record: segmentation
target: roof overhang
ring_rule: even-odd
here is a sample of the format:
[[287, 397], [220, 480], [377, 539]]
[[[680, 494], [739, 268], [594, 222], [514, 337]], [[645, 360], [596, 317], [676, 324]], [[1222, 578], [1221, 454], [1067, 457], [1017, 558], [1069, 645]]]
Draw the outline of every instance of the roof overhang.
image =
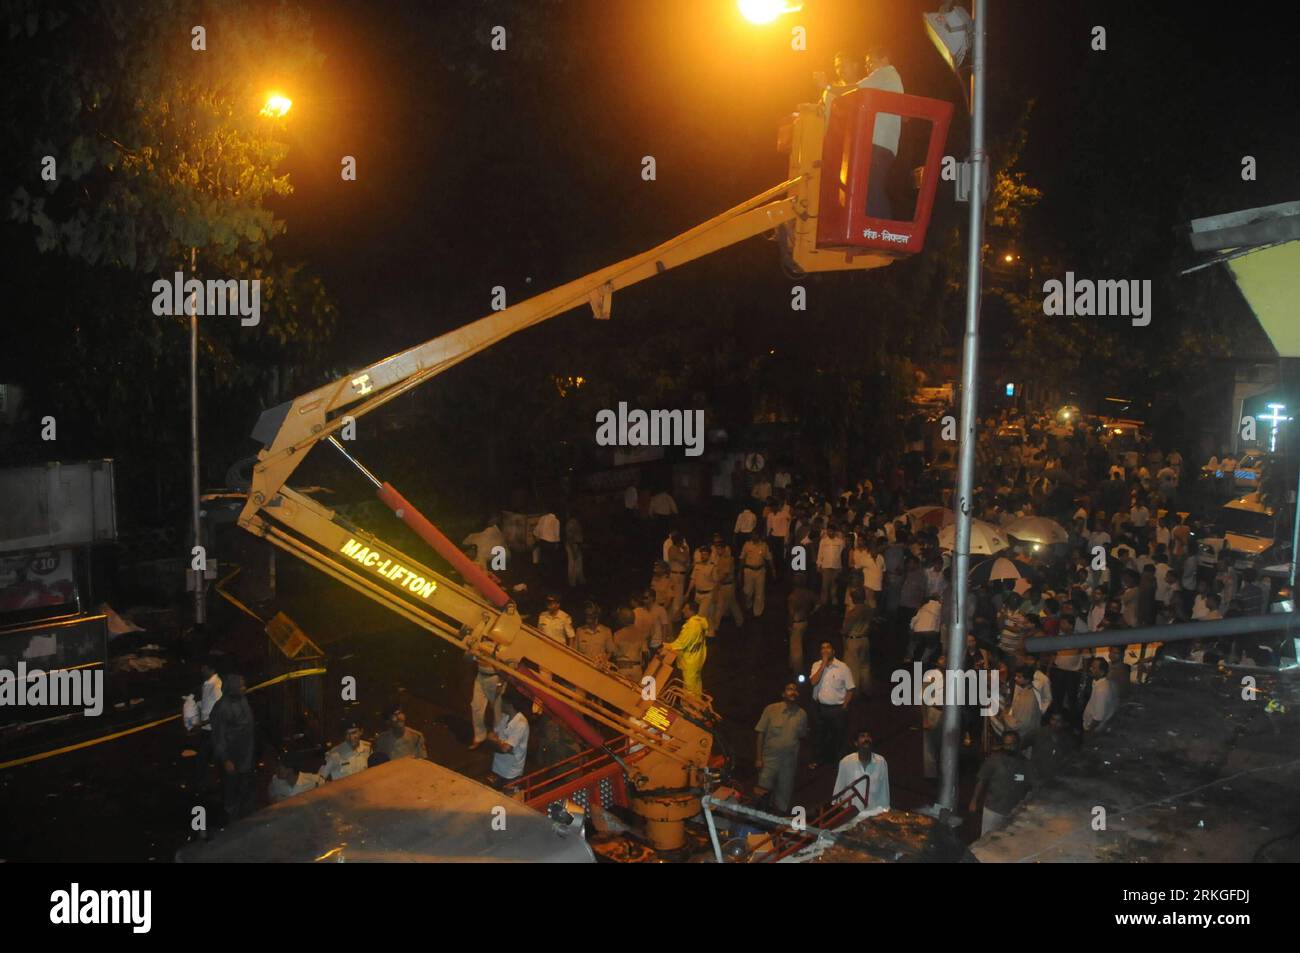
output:
[[1222, 262], [1227, 265], [1243, 295], [1281, 357], [1300, 357], [1300, 321], [1296, 320], [1300, 307], [1300, 201], [1296, 201], [1197, 219], [1191, 222], [1191, 244], [1195, 250], [1217, 254], [1208, 264]]

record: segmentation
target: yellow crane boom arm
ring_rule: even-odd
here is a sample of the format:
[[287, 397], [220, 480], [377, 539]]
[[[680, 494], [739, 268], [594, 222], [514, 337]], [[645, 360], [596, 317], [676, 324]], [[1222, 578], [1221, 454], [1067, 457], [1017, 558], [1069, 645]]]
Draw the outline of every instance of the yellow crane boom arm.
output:
[[346, 416], [358, 418], [516, 332], [589, 303], [597, 317], [608, 317], [612, 292], [791, 221], [796, 216], [796, 200], [789, 194], [802, 177], [786, 181], [648, 251], [575, 280], [398, 353], [264, 412], [252, 435], [264, 445], [255, 468], [246, 514], [272, 500], [309, 449], [344, 424], [343, 409], [354, 407]]
[[262, 444], [240, 525], [425, 629], [470, 652], [485, 663], [509, 670], [510, 678], [552, 697], [661, 756], [639, 759], [640, 783], [654, 789], [694, 783], [694, 773], [706, 766], [712, 746], [711, 733], [682, 714], [693, 705], [669, 686], [674, 655], [666, 650], [647, 667], [656, 689], [652, 693], [522, 623], [512, 603], [497, 607], [479, 593], [451, 581], [285, 484], [291, 474], [315, 444], [330, 437], [347, 420], [367, 413], [512, 334], [587, 303], [598, 318], [608, 318], [612, 292], [792, 221], [800, 213], [795, 188], [805, 177], [800, 174], [639, 255], [607, 267], [386, 358], [263, 413], [253, 434]]

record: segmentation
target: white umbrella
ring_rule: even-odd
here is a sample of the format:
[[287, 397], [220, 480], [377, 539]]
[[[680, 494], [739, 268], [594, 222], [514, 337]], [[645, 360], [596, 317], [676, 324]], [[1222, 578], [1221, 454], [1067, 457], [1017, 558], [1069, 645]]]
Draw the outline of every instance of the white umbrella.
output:
[[904, 513], [914, 530], [921, 525], [926, 525], [938, 528], [955, 523], [955, 516], [952, 511], [939, 506], [927, 505], [912, 508]]
[[1026, 516], [1012, 520], [1003, 527], [1008, 535], [1023, 540], [1048, 545], [1068, 542], [1068, 532], [1055, 521], [1041, 516]]
[[[971, 519], [970, 553], [982, 555], [992, 555], [1008, 548], [1009, 544], [1001, 529], [981, 520]], [[938, 540], [941, 550], [952, 551], [955, 546], [956, 524], [951, 524], [941, 529]]]
[[1017, 580], [1025, 577], [1027, 566], [1004, 557], [998, 557], [990, 559], [983, 560], [969, 572], [972, 583], [985, 584], [992, 582], [1010, 580]]

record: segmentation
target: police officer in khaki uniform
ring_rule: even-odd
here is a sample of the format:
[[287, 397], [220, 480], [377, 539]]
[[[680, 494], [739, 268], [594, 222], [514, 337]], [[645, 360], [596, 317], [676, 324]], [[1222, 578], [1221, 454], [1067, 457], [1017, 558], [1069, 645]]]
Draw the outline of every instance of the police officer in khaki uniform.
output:
[[782, 700], [766, 706], [755, 728], [757, 739], [756, 766], [760, 772], [754, 793], [761, 797], [771, 794], [772, 804], [779, 813], [789, 812], [797, 767], [800, 742], [810, 731], [807, 714], [798, 704], [798, 688], [794, 682], [788, 682], [783, 689]]
[[347, 721], [345, 725], [345, 740], [327, 751], [325, 762], [320, 772], [321, 777], [327, 780], [336, 780], [348, 777], [365, 770], [368, 766], [372, 748], [370, 743], [363, 740], [360, 725], [354, 721]]
[[618, 672], [632, 681], [639, 684], [642, 675], [649, 634], [648, 627], [638, 626], [633, 610], [626, 608], [620, 608], [617, 613], [617, 623], [619, 627], [612, 636], [615, 647], [614, 663]]
[[405, 712], [399, 707], [393, 707], [389, 713], [389, 728], [380, 733], [375, 742], [375, 750], [389, 761], [404, 758], [427, 759], [428, 755], [424, 736], [420, 731], [407, 726]]
[[765, 607], [765, 594], [768, 569], [772, 567], [773, 561], [770, 548], [757, 530], [741, 550], [741, 561], [745, 606], [755, 618], [761, 617]]
[[687, 577], [690, 566], [691, 552], [681, 532], [674, 532], [665, 542], [663, 551], [664, 561], [668, 563], [670, 576], [673, 588], [673, 600], [669, 610], [670, 618], [675, 621], [680, 615], [687, 587]]
[[730, 547], [724, 543], [722, 534], [715, 534], [713, 538], [713, 579], [714, 591], [709, 613], [710, 631], [716, 634], [724, 617], [730, 615], [738, 627], [743, 626], [744, 618], [735, 596], [735, 562]]
[[697, 550], [686, 595], [687, 599], [694, 599], [698, 606], [699, 614], [710, 620], [710, 635], [716, 635], [716, 630], [712, 625], [713, 581], [713, 551], [711, 547], [700, 546]]
[[473, 739], [469, 747], [472, 751], [482, 745], [488, 736], [487, 709], [490, 704], [493, 708], [491, 723], [495, 725], [501, 714], [501, 697], [503, 689], [502, 682], [495, 669], [470, 652], [466, 652], [466, 658], [476, 663], [476, 674], [472, 690], [471, 707], [471, 719], [473, 731]]
[[595, 602], [589, 600], [584, 606], [586, 622], [577, 630], [575, 646], [578, 652], [598, 662], [611, 660], [617, 654], [611, 630], [600, 623], [601, 609]]

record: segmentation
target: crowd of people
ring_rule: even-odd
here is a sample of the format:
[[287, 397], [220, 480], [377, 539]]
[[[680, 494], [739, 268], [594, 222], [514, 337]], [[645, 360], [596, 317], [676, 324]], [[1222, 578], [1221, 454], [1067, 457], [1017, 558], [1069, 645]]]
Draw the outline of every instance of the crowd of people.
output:
[[[536, 624], [543, 632], [635, 680], [661, 645], [674, 650], [686, 693], [709, 696], [708, 648], [718, 636], [746, 639], [778, 596], [785, 611], [785, 660], [791, 680], [757, 722], [754, 798], [777, 812], [787, 812], [801, 761], [837, 767], [836, 793], [857, 797], [862, 811], [888, 808], [888, 770], [868, 731], [853, 732], [855, 701], [889, 689], [880, 674], [917, 664], [930, 680], [949, 667], [945, 649], [952, 613], [951, 546], [939, 543], [952, 501], [952, 445], [921, 439], [853, 484], [831, 488], [806, 479], [790, 461], [751, 473], [740, 464], [714, 478], [712, 506], [683, 515], [669, 489], [626, 488], [623, 533], [648, 555], [648, 586], [617, 602], [606, 626], [601, 607], [587, 599], [579, 628], [561, 607], [562, 589], [553, 590]], [[985, 716], [977, 703], [962, 707], [962, 748], [980, 762], [975, 788], [984, 830], [996, 829], [1032, 783], [1053, 775], [1066, 754], [1090, 733], [1107, 730], [1129, 685], [1149, 680], [1161, 642], [1151, 637], [1099, 648], [1035, 651], [1036, 638], [1137, 628], [1264, 612], [1270, 595], [1256, 572], [1202, 552], [1200, 518], [1217, 499], [1176, 449], [1166, 453], [1136, 427], [1113, 428], [1082, 415], [1005, 413], [983, 421], [978, 435], [975, 516], [1000, 530], [1028, 516], [1048, 517], [1062, 530], [1055, 543], [1009, 537], [1010, 546], [996, 554], [1014, 565], [1014, 578], [971, 577], [962, 671], [997, 675], [998, 714]], [[924, 778], [938, 778], [942, 696], [932, 692], [920, 711]], [[1250, 659], [1252, 647], [1230, 639], [1211, 638], [1168, 648], [1198, 658]], [[871, 772], [875, 793], [842, 790]], [[810, 625], [827, 637], [809, 642]]]
[[[243, 675], [228, 668], [220, 657], [211, 657], [202, 664], [199, 696], [187, 695], [183, 701], [182, 716], [187, 735], [196, 743], [194, 789], [201, 798], [210, 790], [214, 765], [220, 771], [225, 824], [238, 819], [256, 807], [255, 775], [260, 744], [255, 715], [248, 700]], [[301, 758], [280, 750], [272, 764], [273, 773], [266, 791], [266, 802], [273, 804], [388, 761], [406, 758], [429, 759], [424, 733], [408, 725], [403, 707], [394, 704], [384, 713], [385, 727], [371, 741], [364, 738], [361, 724], [350, 716], [341, 723], [342, 740], [325, 750], [323, 760], [315, 771], [301, 770]], [[516, 751], [510, 744], [519, 740], [518, 726], [507, 717], [490, 737], [498, 752], [492, 767], [504, 779], [522, 774], [523, 746]], [[510, 715], [514, 715], [508, 699], [504, 702]], [[526, 747], [526, 721], [521, 736]]]
[[[709, 667], [709, 649], [720, 637], [755, 653], [773, 651], [772, 631], [780, 631], [784, 685], [754, 724], [756, 742], [749, 788], [754, 804], [780, 814], [788, 813], [803, 770], [835, 769], [834, 796], [870, 814], [890, 809], [890, 773], [864, 702], [889, 692], [894, 673], [915, 670], [931, 688], [918, 707], [922, 778], [906, 778], [913, 791], [938, 778], [947, 638], [953, 616], [951, 541], [940, 539], [951, 518], [953, 446], [923, 432], [898, 453], [848, 485], [831, 486], [807, 476], [790, 459], [752, 471], [736, 460], [713, 476], [711, 504], [681, 511], [669, 488], [626, 487], [622, 518], [613, 520], [620, 554], [644, 560], [644, 581], [598, 603], [586, 579], [584, 531], [576, 511], [536, 519], [529, 556], [508, 567], [493, 557], [510, 552], [498, 515], [462, 543], [467, 554], [496, 576], [538, 631], [637, 685], [652, 658], [666, 650], [674, 656], [682, 692], [710, 710], [718, 678]], [[1035, 641], [1049, 636], [1131, 629], [1265, 612], [1271, 594], [1256, 572], [1202, 550], [1200, 518], [1216, 500], [1178, 451], [1165, 452], [1138, 429], [1110, 428], [1081, 415], [1006, 413], [983, 421], [978, 431], [975, 517], [1006, 534], [1009, 545], [991, 557], [973, 556], [964, 652], [954, 669], [985, 679], [999, 693], [990, 711], [970, 697], [961, 701], [962, 764], [976, 768], [970, 809], [984, 832], [996, 830], [1033, 785], [1051, 778], [1084, 737], [1109, 729], [1124, 694], [1152, 676], [1154, 658], [1166, 648], [1151, 634], [1096, 649], [1035, 650]], [[492, 751], [491, 783], [506, 787], [551, 758], [528, 744], [556, 734], [539, 707], [516, 695], [493, 667], [471, 652], [470, 747]], [[281, 765], [269, 793], [274, 801], [349, 775], [387, 757], [427, 757], [422, 737], [398, 713], [372, 747], [352, 726], [316, 773]], [[1253, 660], [1251, 644], [1217, 637], [1167, 647], [1196, 659]], [[1028, 517], [1047, 517], [1061, 530], [1054, 542], [1022, 538], [1006, 530]], [[243, 748], [224, 741], [214, 747], [229, 776], [243, 774]], [[202, 731], [224, 722], [204, 685]], [[248, 794], [236, 778], [227, 801], [237, 813]], [[983, 571], [998, 557], [1002, 572]]]

